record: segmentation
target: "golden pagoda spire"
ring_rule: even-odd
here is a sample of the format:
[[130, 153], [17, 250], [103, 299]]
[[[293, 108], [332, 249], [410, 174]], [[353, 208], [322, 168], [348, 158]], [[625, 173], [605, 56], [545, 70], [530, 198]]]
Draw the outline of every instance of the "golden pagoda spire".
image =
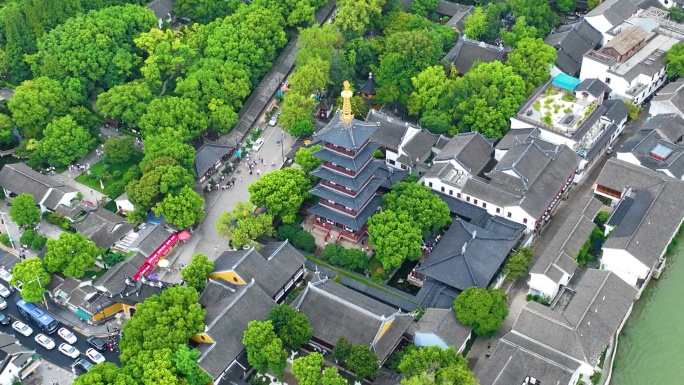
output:
[[350, 90], [350, 84], [346, 79], [343, 84], [344, 89], [341, 93], [341, 97], [343, 98], [342, 115], [341, 113], [340, 121], [348, 124], [352, 122], [353, 116], [351, 106], [351, 98], [353, 95], [353, 91]]

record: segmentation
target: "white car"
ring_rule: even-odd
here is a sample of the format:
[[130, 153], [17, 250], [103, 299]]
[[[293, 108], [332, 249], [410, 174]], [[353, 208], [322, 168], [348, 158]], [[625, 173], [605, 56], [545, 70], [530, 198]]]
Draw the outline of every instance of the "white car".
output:
[[38, 344], [49, 350], [53, 349], [55, 347], [55, 343], [53, 339], [50, 338], [43, 334], [38, 334], [34, 339]]
[[96, 364], [98, 364], [105, 361], [105, 357], [96, 350], [92, 348], [89, 348], [86, 352], [87, 357], [91, 360]]
[[58, 350], [65, 355], [71, 358], [76, 358], [80, 355], [80, 351], [74, 347], [68, 344], [64, 343], [62, 343], [61, 345], [60, 343]]
[[77, 342], [77, 338], [72, 332], [67, 329], [62, 327], [58, 331], [58, 335], [63, 339], [69, 344], [74, 344]]
[[19, 321], [15, 321], [12, 325], [12, 328], [21, 334], [26, 337], [30, 336], [33, 332], [33, 331], [30, 327], [23, 323]]
[[268, 125], [272, 127], [275, 126], [276, 126], [278, 118], [279, 118], [279, 113], [273, 114], [268, 123]]
[[6, 298], [11, 295], [11, 293], [4, 285], [0, 285], [0, 296], [3, 296], [1, 297]]
[[259, 151], [261, 147], [262, 147], [264, 143], [264, 139], [262, 138], [258, 138], [252, 145], [251, 150], [255, 152]]
[[2, 310], [6, 308], [7, 308], [7, 302], [2, 298], [0, 298], [0, 310]]
[[9, 283], [11, 281], [12, 277], [11, 273], [10, 273], [3, 267], [1, 268], [0, 269], [0, 278], [4, 280]]

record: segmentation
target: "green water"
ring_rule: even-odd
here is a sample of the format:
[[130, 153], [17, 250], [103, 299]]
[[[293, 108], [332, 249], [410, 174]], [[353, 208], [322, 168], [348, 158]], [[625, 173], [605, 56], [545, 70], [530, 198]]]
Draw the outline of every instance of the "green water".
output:
[[660, 280], [652, 280], [637, 303], [620, 336], [611, 385], [642, 385], [655, 384], [659, 385], [684, 384], [684, 244], [680, 235], [680, 244], [675, 253], [668, 258], [668, 264]]

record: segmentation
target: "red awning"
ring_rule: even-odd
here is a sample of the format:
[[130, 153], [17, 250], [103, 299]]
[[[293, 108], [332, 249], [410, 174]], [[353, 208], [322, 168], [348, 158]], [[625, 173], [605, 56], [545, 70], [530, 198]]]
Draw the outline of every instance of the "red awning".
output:
[[188, 240], [191, 236], [191, 234], [189, 231], [185, 230], [179, 233], [178, 234], [178, 239], [182, 241]]
[[141, 275], [145, 275], [151, 272], [157, 264], [160, 259], [166, 256], [171, 248], [175, 245], [179, 238], [178, 234], [174, 233], [153, 252], [150, 256], [146, 258], [145, 262], [136, 273], [133, 277], [134, 280], [138, 280]]

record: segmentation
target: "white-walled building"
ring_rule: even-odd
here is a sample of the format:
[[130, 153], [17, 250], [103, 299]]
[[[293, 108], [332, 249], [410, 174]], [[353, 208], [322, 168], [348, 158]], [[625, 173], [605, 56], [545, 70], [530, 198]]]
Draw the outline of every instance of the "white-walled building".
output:
[[678, 231], [684, 220], [684, 211], [681, 206], [684, 201], [684, 182], [667, 176], [661, 173], [614, 158], [607, 162], [593, 187], [595, 193], [611, 199], [616, 208], [606, 223], [609, 235], [603, 246], [601, 265], [603, 269], [612, 271], [626, 282], [641, 292], [653, 275], [659, 275], [665, 265], [666, 260], [665, 255], [668, 246]]
[[671, 82], [661, 89], [656, 94], [652, 99], [649, 109], [649, 114], [655, 116], [665, 114], [678, 114], [679, 116], [684, 117], [684, 77], [677, 80], [672, 82]]
[[41, 212], [51, 211], [55, 211], [59, 205], [71, 206], [72, 200], [76, 198], [78, 191], [72, 187], [60, 182], [46, 175], [41, 174], [35, 171], [23, 163], [5, 165], [0, 171], [0, 184], [7, 196], [17, 195], [23, 193], [27, 193], [32, 195], [36, 204], [40, 207]]
[[581, 64], [583, 56], [588, 51], [596, 48], [603, 38], [602, 34], [584, 19], [580, 22], [568, 25], [562, 25], [545, 38], [545, 43], [555, 48], [557, 55], [554, 65], [550, 72], [551, 76], [555, 77], [561, 73], [571, 76], [578, 76], [581, 69]]
[[585, 20], [604, 35], [604, 39], [606, 40], [610, 38], [608, 31], [620, 24], [638, 12], [637, 4], [639, 0], [604, 0], [596, 7], [587, 13], [584, 18]]

